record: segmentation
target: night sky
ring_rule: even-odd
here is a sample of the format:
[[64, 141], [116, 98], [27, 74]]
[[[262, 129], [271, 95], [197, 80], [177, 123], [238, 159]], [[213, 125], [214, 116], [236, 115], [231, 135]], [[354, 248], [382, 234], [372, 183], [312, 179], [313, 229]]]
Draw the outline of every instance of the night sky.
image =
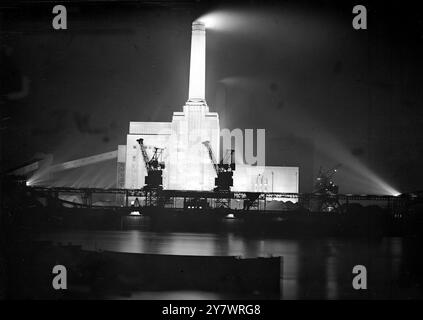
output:
[[[423, 122], [423, 16], [411, 1], [356, 2], [343, 1], [342, 6], [335, 1], [280, 1], [263, 5], [262, 1], [236, 2], [189, 1], [118, 2], [103, 1], [96, 4], [68, 3], [68, 30], [54, 31], [51, 26], [52, 4], [33, 5], [12, 3], [1, 8], [1, 123], [2, 171], [28, 161], [39, 153], [53, 153], [55, 162], [66, 161], [113, 150], [120, 144], [125, 144], [130, 121], [171, 121], [172, 111], [181, 111], [188, 94], [190, 36], [192, 21], [206, 14], [220, 12], [223, 24], [207, 33], [206, 97], [210, 110], [219, 112], [221, 128], [266, 128], [266, 165], [300, 166], [300, 191], [311, 191], [312, 182], [320, 166], [328, 167], [343, 163], [336, 180], [341, 192], [388, 193], [386, 185], [401, 192], [422, 190]], [[72, 172], [67, 181], [83, 175], [90, 185], [111, 186], [115, 180], [115, 163], [111, 162]], [[353, 18], [352, 6], [363, 3], [368, 8], [368, 30], [353, 30], [351, 23]], [[23, 90], [23, 79], [28, 79], [28, 91], [16, 99], [7, 98], [10, 93]]]

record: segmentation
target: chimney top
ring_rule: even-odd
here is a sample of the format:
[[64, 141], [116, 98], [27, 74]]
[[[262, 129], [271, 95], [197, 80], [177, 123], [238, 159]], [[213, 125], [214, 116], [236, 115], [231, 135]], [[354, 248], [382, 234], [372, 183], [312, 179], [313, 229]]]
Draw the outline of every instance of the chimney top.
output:
[[205, 31], [206, 27], [205, 29], [205, 23], [204, 23], [200, 21], [197, 20], [192, 23], [192, 31]]

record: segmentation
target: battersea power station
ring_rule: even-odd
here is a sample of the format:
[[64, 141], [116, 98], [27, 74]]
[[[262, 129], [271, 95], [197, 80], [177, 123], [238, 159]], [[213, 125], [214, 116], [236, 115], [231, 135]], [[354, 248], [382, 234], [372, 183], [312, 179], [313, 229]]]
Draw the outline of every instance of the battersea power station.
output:
[[[26, 186], [69, 187], [60, 180], [58, 186], [52, 176], [59, 172], [107, 161], [117, 161], [117, 172], [116, 189], [137, 190], [144, 189], [186, 191], [225, 191], [261, 193], [299, 193], [299, 167], [266, 166], [264, 162], [265, 146], [265, 129], [257, 129], [256, 156], [253, 156], [253, 130], [247, 128], [244, 135], [241, 129], [232, 130], [220, 128], [218, 113], [211, 111], [206, 101], [205, 83], [206, 75], [206, 27], [203, 22], [195, 21], [192, 26], [188, 99], [181, 108], [176, 108], [169, 122], [151, 122], [133, 121], [129, 123], [129, 132], [126, 139], [126, 145], [119, 145], [116, 150], [54, 165], [52, 154], [10, 172], [14, 176], [31, 176], [26, 179]], [[282, 196], [277, 200], [285, 200]]]
[[[219, 161], [221, 138], [219, 120], [219, 116], [216, 112], [212, 112], [206, 101], [205, 85], [206, 61], [206, 28], [204, 23], [196, 21], [192, 25], [192, 29], [188, 99], [182, 109], [174, 112], [170, 122], [142, 122], [136, 121], [130, 122], [126, 145], [119, 145], [117, 152], [117, 188], [134, 189], [140, 189], [144, 187], [148, 168], [143, 160], [154, 158], [162, 164], [162, 182], [163, 189], [205, 191], [214, 189], [217, 172], [214, 168]], [[232, 191], [258, 192], [281, 192], [298, 193], [299, 172], [298, 167], [281, 167], [245, 164], [242, 157], [236, 158], [236, 168], [233, 172], [233, 182]], [[224, 157], [227, 150], [222, 150], [222, 158]]]

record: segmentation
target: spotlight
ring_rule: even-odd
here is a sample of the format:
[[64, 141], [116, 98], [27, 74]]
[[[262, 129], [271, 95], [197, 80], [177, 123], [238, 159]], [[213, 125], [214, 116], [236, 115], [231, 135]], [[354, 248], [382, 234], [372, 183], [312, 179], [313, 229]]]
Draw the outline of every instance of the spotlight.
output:
[[208, 14], [198, 19], [198, 21], [199, 21], [205, 24], [205, 27], [208, 29], [215, 29], [218, 23], [218, 16], [215, 12], [214, 14]]

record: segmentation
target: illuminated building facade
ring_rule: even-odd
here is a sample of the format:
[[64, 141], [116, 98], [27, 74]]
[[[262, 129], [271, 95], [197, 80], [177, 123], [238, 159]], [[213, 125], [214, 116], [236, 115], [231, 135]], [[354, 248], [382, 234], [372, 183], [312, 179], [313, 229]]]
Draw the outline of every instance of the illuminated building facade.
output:
[[[150, 157], [154, 147], [164, 148], [163, 159], [165, 166], [163, 173], [163, 188], [167, 189], [188, 190], [212, 190], [214, 186], [214, 179], [216, 175], [206, 148], [202, 142], [209, 141], [215, 156], [220, 154], [220, 133], [219, 118], [217, 112], [210, 112], [205, 97], [206, 28], [203, 23], [197, 21], [192, 24], [189, 88], [188, 100], [184, 106], [182, 112], [173, 112], [172, 122], [130, 122], [126, 145], [118, 147], [118, 175], [117, 188], [138, 189], [144, 187], [144, 180], [147, 173], [137, 139], [143, 138]], [[241, 191], [265, 191], [264, 187], [269, 192], [298, 192], [298, 167], [255, 167], [237, 164], [234, 176], [234, 190]], [[265, 187], [263, 181], [267, 181]]]

